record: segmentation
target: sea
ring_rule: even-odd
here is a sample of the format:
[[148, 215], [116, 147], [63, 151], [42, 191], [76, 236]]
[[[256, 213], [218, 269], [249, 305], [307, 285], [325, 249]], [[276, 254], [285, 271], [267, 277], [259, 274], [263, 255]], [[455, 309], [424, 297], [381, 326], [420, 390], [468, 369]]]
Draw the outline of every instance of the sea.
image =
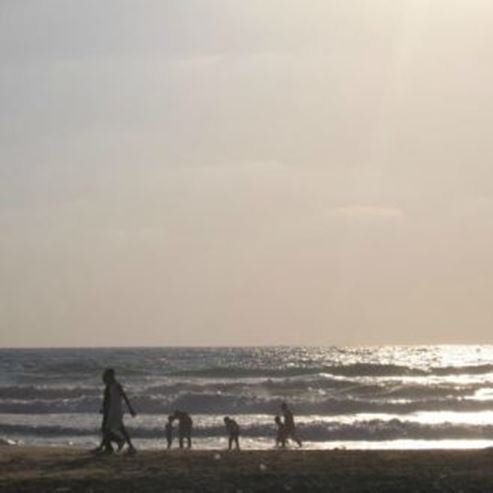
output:
[[199, 449], [221, 449], [227, 446], [223, 418], [227, 415], [237, 420], [241, 428], [241, 444], [244, 449], [269, 449], [274, 447], [275, 433], [274, 417], [280, 413], [280, 404], [285, 401], [294, 413], [299, 435], [305, 449], [367, 449], [480, 448], [493, 446], [493, 346], [453, 346], [300, 347], [160, 348], [48, 349], [0, 349], [0, 443], [16, 445], [68, 446], [91, 448], [99, 444], [103, 387], [101, 376], [103, 369], [112, 366], [138, 414], [135, 418], [125, 414], [125, 423], [137, 447], [143, 449], [165, 448], [164, 428], [168, 415], [178, 409], [189, 412], [194, 420], [193, 447]]

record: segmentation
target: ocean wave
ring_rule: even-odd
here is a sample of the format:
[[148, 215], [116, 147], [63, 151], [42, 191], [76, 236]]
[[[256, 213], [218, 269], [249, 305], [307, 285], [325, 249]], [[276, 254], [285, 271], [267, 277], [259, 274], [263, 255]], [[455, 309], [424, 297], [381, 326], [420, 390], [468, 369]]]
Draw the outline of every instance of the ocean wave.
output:
[[[493, 409], [493, 402], [486, 400], [465, 399], [461, 397], [446, 397], [428, 396], [431, 398], [412, 399], [390, 398], [386, 399], [370, 398], [327, 397], [319, 395], [305, 397], [290, 397], [289, 401], [298, 415], [330, 415], [361, 413], [381, 413], [404, 414], [420, 411], [477, 411]], [[167, 396], [131, 395], [132, 405], [139, 412], [147, 414], [167, 414], [175, 409], [184, 409], [192, 413], [209, 414], [271, 414], [276, 412], [286, 397], [281, 395], [257, 394], [243, 395], [203, 392], [199, 393], [185, 392]], [[83, 396], [76, 398], [52, 400], [40, 399], [31, 399], [27, 400], [17, 399], [0, 400], [0, 413], [43, 414], [72, 413], [97, 413], [101, 406], [101, 399], [93, 396]]]
[[291, 377], [307, 375], [315, 375], [324, 371], [324, 367], [308, 367], [278, 368], [263, 368], [241, 367], [217, 366], [217, 367], [174, 370], [167, 373], [167, 376], [174, 377], [216, 378], [227, 379], [269, 377], [275, 378], [278, 377]]
[[[480, 378], [489, 375], [493, 378], [493, 365], [489, 364], [454, 366], [440, 366], [420, 368], [403, 365], [368, 363], [309, 365], [292, 366], [280, 365], [273, 367], [265, 364], [256, 366], [248, 365], [217, 366], [184, 368], [178, 368], [164, 364], [129, 365], [123, 362], [117, 368], [118, 375], [128, 384], [137, 385], [152, 384], [153, 379], [168, 380], [164, 385], [187, 385], [216, 384], [234, 382], [244, 385], [255, 384], [261, 379], [266, 386], [282, 386], [284, 381], [295, 386], [297, 379], [302, 386], [303, 381], [314, 381], [321, 385], [339, 387], [344, 385], [344, 380], [373, 380], [377, 385], [379, 380], [403, 378], [403, 382], [414, 377], [425, 380], [428, 376], [437, 379], [451, 377], [467, 376]], [[77, 382], [79, 387], [97, 387], [100, 383], [100, 375], [102, 364], [88, 361], [73, 361], [69, 362], [41, 363], [31, 368], [22, 368], [15, 379], [25, 387], [32, 386], [33, 392], [47, 383], [70, 386]], [[6, 390], [0, 387], [0, 396]]]
[[[309, 378], [259, 379], [253, 381], [210, 381], [199, 383], [192, 381], [162, 383], [156, 384], [150, 383], [126, 386], [128, 395], [137, 399], [157, 401], [162, 400], [167, 402], [173, 398], [186, 399], [186, 395], [204, 395], [206, 400], [215, 395], [230, 395], [240, 400], [252, 396], [263, 396], [291, 400], [292, 398], [309, 400], [324, 397], [336, 397], [340, 399], [358, 398], [376, 400], [406, 399], [411, 400], [425, 400], [429, 398], [472, 398], [478, 390], [485, 388], [483, 383], [460, 385], [454, 383], [432, 384], [408, 382], [371, 382], [321, 376]], [[0, 386], [0, 402], [15, 401], [54, 401], [53, 406], [57, 406], [56, 401], [62, 400], [70, 405], [70, 400], [83, 398], [102, 399], [103, 388], [99, 386], [75, 386], [19, 385], [21, 386]]]
[[231, 379], [242, 378], [268, 377], [275, 378], [280, 378], [326, 374], [344, 376], [407, 376], [412, 375], [417, 376], [426, 375], [427, 371], [400, 365], [384, 364], [357, 363], [348, 365], [334, 365], [312, 366], [266, 368], [238, 367], [220, 366], [209, 368], [189, 369], [170, 372], [168, 376], [181, 377], [212, 378], [227, 378]]
[[54, 414], [77, 413], [97, 413], [101, 406], [101, 399], [90, 397], [78, 397], [80, 398], [52, 400], [38, 399], [21, 400], [23, 399], [0, 400], [0, 413], [19, 414]]
[[90, 397], [103, 395], [101, 389], [94, 387], [66, 386], [67, 387], [53, 386], [20, 385], [22, 386], [6, 386], [0, 387], [0, 399], [20, 399], [24, 400], [33, 399], [43, 399], [47, 400], [52, 399], [61, 399], [80, 398], [81, 396]]
[[[366, 441], [377, 440], [413, 439], [429, 440], [444, 439], [493, 439], [493, 425], [473, 425], [444, 423], [436, 425], [425, 424], [394, 419], [387, 421], [375, 419], [348, 424], [335, 422], [331, 423], [313, 422], [298, 425], [298, 434], [301, 439], [309, 441], [362, 440]], [[79, 436], [99, 436], [99, 426], [87, 427], [48, 425], [32, 426], [17, 424], [0, 424], [0, 435], [4, 437], [15, 436], [62, 437]], [[243, 426], [240, 421], [241, 431], [241, 436], [253, 438], [270, 437], [274, 440], [276, 430], [273, 425], [263, 423]], [[164, 439], [164, 428], [156, 426], [140, 427], [129, 425], [128, 430], [132, 437], [160, 440]], [[195, 425], [193, 429], [193, 436], [201, 438], [225, 437], [225, 429], [218, 416], [217, 423], [207, 426]]]
[[450, 375], [476, 375], [493, 373], [493, 364], [481, 364], [479, 365], [453, 366], [439, 367], [435, 367], [430, 369], [430, 373], [441, 376]]
[[171, 371], [164, 374], [174, 377], [219, 378], [228, 379], [266, 377], [291, 377], [327, 374], [336, 376], [359, 377], [397, 377], [422, 376], [473, 375], [488, 374], [493, 373], [493, 365], [488, 364], [476, 365], [419, 368], [403, 365], [362, 363], [347, 364], [312, 366], [264, 368], [218, 366], [214, 367]]

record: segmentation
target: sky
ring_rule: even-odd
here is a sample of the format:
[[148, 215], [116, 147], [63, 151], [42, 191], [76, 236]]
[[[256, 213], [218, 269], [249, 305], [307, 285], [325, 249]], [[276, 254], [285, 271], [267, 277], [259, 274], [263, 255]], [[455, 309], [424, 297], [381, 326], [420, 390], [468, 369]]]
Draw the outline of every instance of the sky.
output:
[[334, 345], [461, 343], [492, 343], [493, 243], [493, 40], [491, 0], [94, 0], [1, 0], [0, 11], [0, 347], [93, 346], [244, 345], [287, 344]]

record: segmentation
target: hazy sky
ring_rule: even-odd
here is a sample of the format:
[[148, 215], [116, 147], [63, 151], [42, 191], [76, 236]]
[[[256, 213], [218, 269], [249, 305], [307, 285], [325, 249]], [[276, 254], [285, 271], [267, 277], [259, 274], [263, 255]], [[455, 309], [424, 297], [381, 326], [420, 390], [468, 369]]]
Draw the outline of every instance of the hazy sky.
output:
[[322, 344], [493, 342], [493, 1], [484, 0], [0, 0], [0, 346]]

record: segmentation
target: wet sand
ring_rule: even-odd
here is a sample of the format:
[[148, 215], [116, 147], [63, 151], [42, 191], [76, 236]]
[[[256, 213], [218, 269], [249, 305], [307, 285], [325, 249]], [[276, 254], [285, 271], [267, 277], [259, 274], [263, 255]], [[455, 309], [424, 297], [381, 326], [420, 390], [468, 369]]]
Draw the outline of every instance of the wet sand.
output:
[[56, 448], [0, 447], [0, 492], [54, 492], [58, 493], [167, 492], [308, 492], [312, 491], [351, 492], [493, 492], [493, 450], [463, 451], [307, 451], [302, 450], [229, 452], [225, 451], [140, 451], [136, 457], [121, 456], [95, 457], [83, 450]]

